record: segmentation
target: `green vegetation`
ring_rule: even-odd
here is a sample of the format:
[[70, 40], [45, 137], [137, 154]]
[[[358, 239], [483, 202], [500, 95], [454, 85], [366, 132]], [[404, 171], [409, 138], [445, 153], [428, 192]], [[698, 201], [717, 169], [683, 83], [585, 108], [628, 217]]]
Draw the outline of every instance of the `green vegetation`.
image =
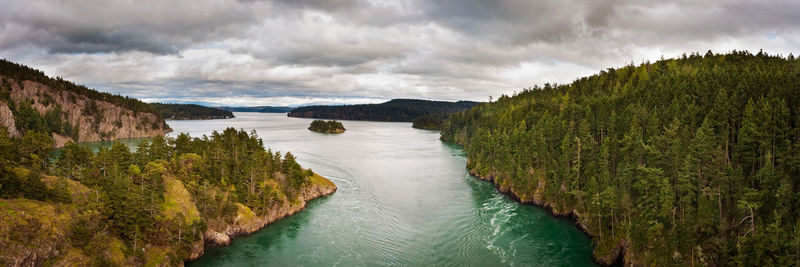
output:
[[436, 113], [432, 114], [428, 114], [415, 118], [412, 122], [412, 126], [413, 128], [433, 130], [440, 130], [443, 123], [448, 117], [451, 113]]
[[515, 194], [520, 200], [550, 207], [558, 214], [574, 213], [577, 219], [594, 238], [596, 256], [603, 261], [612, 262], [617, 245], [626, 247], [627, 261], [657, 266], [703, 264], [707, 265], [788, 266], [800, 264], [800, 88], [800, 60], [745, 52], [715, 55], [710, 52], [704, 56], [699, 54], [603, 71], [598, 75], [582, 78], [568, 85], [547, 85], [526, 90], [512, 97], [504, 96], [492, 103], [482, 104], [468, 111], [453, 114], [443, 125], [442, 140], [463, 144], [469, 156], [467, 167], [477, 175], [493, 180], [501, 190]]
[[163, 118], [175, 120], [196, 120], [219, 119], [224, 119], [233, 118], [234, 116], [232, 112], [216, 108], [212, 108], [193, 104], [174, 104], [150, 103], [149, 105], [156, 109]]
[[326, 119], [353, 120], [385, 121], [400, 122], [410, 122], [419, 117], [425, 115], [438, 113], [447, 114], [468, 109], [478, 104], [477, 102], [465, 101], [452, 102], [404, 99], [395, 99], [384, 103], [378, 104], [350, 105], [336, 106], [312, 106], [300, 107], [293, 110], [287, 115], [291, 117], [314, 118]]
[[342, 123], [334, 120], [329, 121], [319, 120], [314, 120], [310, 125], [309, 130], [317, 132], [326, 133], [342, 133], [346, 130], [343, 126]]
[[[50, 262], [82, 262], [78, 265], [157, 264], [177, 265], [187, 258], [208, 227], [222, 228], [234, 222], [239, 205], [261, 216], [277, 206], [298, 202], [306, 186], [329, 186], [310, 170], [301, 168], [291, 153], [283, 154], [266, 149], [256, 134], [230, 128], [201, 138], [192, 138], [185, 134], [172, 138], [157, 137], [140, 143], [133, 154], [125, 144], [115, 143], [111, 148], [101, 148], [95, 155], [84, 147], [69, 142], [56, 160], [48, 160], [53, 142], [50, 136], [31, 130], [19, 139], [10, 139], [5, 128], [0, 128], [0, 209], [6, 217], [20, 212], [26, 216], [0, 222], [0, 233], [35, 224], [48, 231], [31, 228], [16, 235], [0, 237], [0, 246], [4, 251], [0, 264], [9, 265], [13, 257], [23, 257], [31, 245], [39, 256], [32, 264], [39, 265], [46, 258], [56, 255], [40, 249], [49, 248], [63, 250], [66, 258], [48, 258]], [[44, 212], [57, 214], [59, 221], [30, 216]]]
[[60, 106], [56, 104], [56, 106], [48, 111], [43, 115], [36, 110], [29, 101], [20, 101], [12, 111], [15, 121], [15, 126], [19, 132], [25, 132], [29, 130], [45, 133], [49, 133], [51, 132], [71, 137], [76, 140], [77, 140], [79, 130], [63, 118], [67, 116], [62, 110]]
[[[12, 87], [8, 79], [3, 78], [0, 82], [0, 101], [5, 102], [14, 115], [15, 127], [17, 130], [24, 133], [29, 130], [33, 130], [41, 132], [52, 132], [63, 135], [73, 137], [78, 135], [78, 129], [65, 120], [66, 115], [60, 105], [56, 104], [53, 108], [42, 114], [35, 109], [30, 101], [21, 101], [17, 102], [12, 99], [10, 95]], [[3, 66], [3, 61], [0, 61], [0, 66]], [[52, 100], [47, 102], [53, 102]]]

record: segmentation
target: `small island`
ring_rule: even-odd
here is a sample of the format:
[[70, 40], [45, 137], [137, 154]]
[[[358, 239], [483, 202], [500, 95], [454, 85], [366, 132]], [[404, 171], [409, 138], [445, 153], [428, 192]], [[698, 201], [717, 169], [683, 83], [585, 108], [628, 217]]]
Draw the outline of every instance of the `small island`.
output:
[[342, 123], [335, 120], [326, 121], [322, 120], [314, 120], [310, 125], [309, 130], [322, 133], [342, 133], [346, 130], [343, 126]]

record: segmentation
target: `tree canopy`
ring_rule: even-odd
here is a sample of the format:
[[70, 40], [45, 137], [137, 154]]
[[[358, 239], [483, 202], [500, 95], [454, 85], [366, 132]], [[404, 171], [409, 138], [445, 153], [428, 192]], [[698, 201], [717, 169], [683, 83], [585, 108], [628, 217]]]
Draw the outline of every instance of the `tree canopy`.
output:
[[308, 129], [312, 131], [324, 133], [341, 133], [346, 130], [342, 124], [342, 123], [335, 120], [326, 121], [322, 120], [313, 120]]
[[475, 174], [492, 179], [505, 191], [513, 193], [523, 201], [549, 206], [557, 213], [574, 213], [581, 224], [594, 236], [595, 256], [613, 260], [615, 248], [625, 247], [628, 261], [656, 265], [690, 265], [694, 263], [713, 265], [800, 265], [800, 61], [795, 58], [735, 51], [727, 54], [714, 54], [710, 52], [704, 55], [696, 54], [603, 71], [565, 85], [549, 84], [524, 90], [517, 95], [500, 97], [496, 102], [480, 104], [470, 110], [453, 114], [443, 123], [442, 140], [463, 144], [469, 156], [467, 167]]
[[[51, 160], [52, 136], [30, 130], [18, 139], [9, 139], [6, 128], [0, 128], [0, 198], [7, 199], [22, 198], [57, 203], [79, 202], [69, 208], [74, 211], [71, 218], [61, 218], [59, 223], [70, 226], [73, 232], [66, 236], [73, 247], [86, 250], [85, 255], [94, 256], [93, 263], [102, 266], [106, 257], [95, 250], [106, 248], [110, 244], [104, 244], [99, 248], [93, 248], [90, 244], [109, 233], [123, 242], [125, 257], [144, 265], [149, 259], [142, 248], [169, 247], [171, 265], [177, 265], [187, 258], [195, 242], [200, 241], [208, 226], [231, 224], [238, 215], [240, 204], [260, 216], [283, 203], [294, 203], [301, 196], [303, 188], [311, 183], [313, 171], [302, 168], [291, 153], [282, 154], [267, 149], [255, 133], [230, 128], [201, 137], [191, 137], [183, 133], [174, 138], [158, 137], [142, 141], [133, 153], [128, 146], [116, 141], [111, 147], [101, 147], [95, 155], [87, 148], [71, 142], [65, 146], [58, 157]], [[24, 227], [19, 225], [2, 225], [6, 227]], [[5, 238], [0, 238], [0, 245], [5, 244]], [[44, 183], [45, 179], [59, 182]]]

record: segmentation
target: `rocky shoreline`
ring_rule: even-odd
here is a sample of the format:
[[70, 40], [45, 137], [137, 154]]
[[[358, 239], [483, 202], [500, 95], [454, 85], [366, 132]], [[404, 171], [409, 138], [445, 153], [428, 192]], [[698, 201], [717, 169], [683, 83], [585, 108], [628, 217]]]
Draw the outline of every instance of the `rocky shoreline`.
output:
[[[522, 199], [519, 195], [508, 187], [502, 186], [495, 181], [493, 174], [486, 177], [482, 176], [472, 169], [468, 169], [469, 174], [481, 180], [492, 183], [497, 191], [508, 196], [518, 202], [524, 204], [536, 206], [548, 211], [552, 216], [556, 217], [569, 219], [579, 230], [592, 239], [597, 236], [589, 231], [586, 225], [581, 220], [580, 215], [577, 211], [573, 210], [568, 211], [559, 209], [552, 204], [544, 200], [540, 197], [535, 196], [531, 199]], [[593, 261], [598, 264], [604, 266], [611, 266], [620, 263], [627, 265], [628, 257], [627, 243], [623, 240], [617, 244], [611, 253], [607, 255], [596, 255], [593, 251], [592, 256]]]
[[294, 214], [304, 209], [307, 205], [308, 201], [333, 194], [338, 189], [333, 183], [315, 173], [315, 182], [301, 190], [300, 195], [296, 201], [285, 200], [275, 205], [268, 213], [256, 216], [250, 209], [243, 205], [239, 205], [239, 209], [238, 214], [233, 223], [215, 229], [210, 226], [203, 235], [203, 239], [194, 244], [190, 257], [186, 261], [193, 261], [199, 258], [203, 255], [206, 246], [227, 246], [231, 244], [231, 240], [237, 237], [248, 236], [259, 231], [271, 223]]

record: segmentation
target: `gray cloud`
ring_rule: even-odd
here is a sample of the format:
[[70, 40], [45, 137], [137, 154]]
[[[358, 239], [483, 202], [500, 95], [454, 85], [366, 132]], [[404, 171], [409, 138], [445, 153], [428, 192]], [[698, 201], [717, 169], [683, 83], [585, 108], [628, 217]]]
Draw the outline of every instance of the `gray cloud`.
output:
[[24, 38], [2, 38], [0, 45], [4, 46], [29, 45], [38, 46], [52, 53], [91, 53], [98, 52], [145, 51], [156, 53], [175, 53], [185, 48], [205, 41], [236, 36], [236, 28], [258, 22], [253, 12], [243, 5], [233, 3], [217, 4], [207, 2], [183, 0], [173, 1], [102, 1], [98, 0], [54, 1], [34, 0], [30, 1], [4, 1], [0, 20], [6, 28], [14, 28], [16, 33], [22, 33]]
[[148, 99], [178, 99], [211, 101], [270, 102], [369, 101], [402, 97], [454, 100], [463, 99], [481, 100], [544, 82], [565, 82], [610, 67], [694, 51], [745, 49], [787, 54], [800, 48], [800, 3], [793, 1], [732, 0], [728, 1], [644, 1], [578, 0], [574, 1], [482, 0], [407, 0], [389, 1], [367, 0], [227, 0], [211, 1], [177, 0], [164, 1], [38, 0], [24, 1], [0, 0], [0, 56], [103, 90]]
[[541, 1], [509, 0], [493, 1], [471, 0], [462, 1], [452, 0], [426, 2], [426, 15], [432, 20], [471, 36], [477, 36], [489, 39], [497, 43], [507, 43], [522, 45], [532, 42], [560, 42], [574, 38], [578, 33], [580, 21], [575, 19], [576, 3], [561, 1]]

